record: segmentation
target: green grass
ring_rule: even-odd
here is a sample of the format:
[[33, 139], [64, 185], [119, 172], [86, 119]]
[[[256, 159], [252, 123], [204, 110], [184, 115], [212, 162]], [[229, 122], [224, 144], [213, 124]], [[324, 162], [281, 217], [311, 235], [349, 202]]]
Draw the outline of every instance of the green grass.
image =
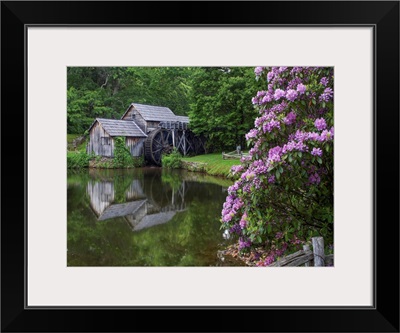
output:
[[226, 159], [226, 160], [222, 159], [222, 153], [214, 153], [212, 154], [200, 155], [193, 157], [186, 158], [182, 158], [182, 161], [191, 162], [206, 163], [205, 168], [206, 172], [211, 175], [228, 176], [231, 168], [234, 165], [241, 165], [240, 160], [230, 160]]
[[[73, 141], [77, 138], [81, 136], [80, 134], [67, 134], [67, 150], [69, 151], [73, 151], [75, 150], [73, 146]], [[83, 143], [77, 146], [76, 149], [78, 151], [85, 151], [86, 149], [86, 143], [88, 139], [86, 139]]]
[[67, 134], [67, 140], [68, 144], [72, 144], [73, 140], [81, 135], [77, 134]]

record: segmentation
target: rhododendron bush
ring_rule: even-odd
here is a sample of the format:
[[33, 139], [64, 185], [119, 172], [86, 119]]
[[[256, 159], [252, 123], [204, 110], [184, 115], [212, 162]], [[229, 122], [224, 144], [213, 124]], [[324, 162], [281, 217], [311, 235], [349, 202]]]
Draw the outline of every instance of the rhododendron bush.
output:
[[249, 147], [249, 156], [243, 157], [241, 165], [233, 167], [231, 171], [236, 178], [235, 183], [228, 190], [228, 195], [222, 209], [222, 228], [238, 236], [239, 250], [244, 251], [262, 248], [268, 251], [268, 255], [261, 258], [257, 265], [267, 266], [280, 256], [295, 251], [314, 236], [323, 236], [326, 245], [333, 246], [333, 141], [334, 137], [333, 116], [334, 83], [332, 67], [257, 67], [255, 71], [256, 79], [265, 81], [265, 90], [258, 91], [252, 102], [259, 111], [259, 116], [255, 119], [254, 126], [246, 136]]

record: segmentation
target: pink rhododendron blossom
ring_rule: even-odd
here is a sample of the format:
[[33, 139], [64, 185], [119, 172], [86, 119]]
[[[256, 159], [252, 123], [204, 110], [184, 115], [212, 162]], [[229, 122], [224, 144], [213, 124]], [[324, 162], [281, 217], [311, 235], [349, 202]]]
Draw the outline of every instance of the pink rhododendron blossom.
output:
[[315, 174], [311, 174], [309, 177], [309, 182], [312, 184], [319, 184], [321, 179], [320, 180], [320, 175], [319, 177], [318, 173], [313, 173]]
[[264, 67], [256, 67], [254, 71], [256, 75], [256, 76], [260, 76], [264, 69]]
[[327, 125], [325, 119], [323, 118], [318, 118], [320, 119], [316, 119], [314, 124], [317, 129], [318, 130], [322, 130], [326, 129]]
[[311, 152], [312, 155], [317, 156], [322, 156], [322, 150], [319, 148], [313, 148], [313, 150]]
[[291, 101], [291, 102], [295, 101], [298, 95], [297, 91], [292, 89], [290, 89], [286, 92], [286, 96], [287, 100]]
[[267, 79], [269, 83], [273, 78], [274, 76], [274, 73], [273, 72], [269, 72], [267, 75]]
[[251, 129], [249, 133], [246, 134], [246, 140], [250, 140], [249, 139], [257, 137], [258, 133], [258, 130], [256, 129]]
[[239, 223], [240, 226], [243, 230], [247, 225], [247, 213], [245, 212], [242, 217]]
[[326, 88], [322, 94], [320, 95], [319, 100], [322, 101], [327, 102], [333, 98], [333, 91], [330, 87]]
[[329, 81], [326, 77], [322, 77], [324, 78], [321, 78], [320, 83], [325, 86], [327, 86], [327, 85]]
[[290, 125], [294, 123], [296, 119], [296, 114], [294, 112], [290, 112], [290, 114], [289, 112], [285, 118], [284, 117], [284, 122], [286, 125]]
[[326, 216], [333, 215], [333, 141], [334, 137], [333, 116], [333, 67], [276, 67], [255, 68], [255, 73], [259, 78], [258, 82], [265, 85], [251, 100], [258, 115], [255, 119], [253, 128], [245, 135], [249, 148], [249, 153], [241, 158], [242, 166], [231, 167], [231, 173], [236, 180], [234, 184], [228, 188], [228, 194], [221, 213], [223, 228], [236, 235], [240, 251], [257, 251], [261, 247], [266, 250], [262, 256], [258, 255], [254, 266], [268, 266], [288, 251], [292, 253], [302, 248], [302, 244], [309, 240], [310, 231], [316, 230], [327, 238], [330, 245], [333, 241], [333, 228], [318, 229], [320, 225], [332, 222], [333, 218], [327, 220]]
[[304, 94], [306, 90], [306, 86], [301, 83], [297, 85], [297, 92], [301, 94]]
[[285, 96], [285, 91], [281, 89], [276, 89], [274, 94], [274, 98], [275, 100], [279, 100], [281, 98]]

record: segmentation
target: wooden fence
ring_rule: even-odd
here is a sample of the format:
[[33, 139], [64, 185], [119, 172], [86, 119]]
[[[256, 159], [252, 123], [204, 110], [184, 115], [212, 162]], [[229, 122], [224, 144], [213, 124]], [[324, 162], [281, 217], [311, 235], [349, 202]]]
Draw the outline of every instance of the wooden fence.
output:
[[248, 153], [242, 153], [241, 151], [235, 150], [236, 151], [228, 152], [229, 153], [222, 152], [222, 158], [225, 159], [241, 159], [241, 157], [246, 156], [248, 156]]
[[324, 250], [324, 242], [323, 237], [313, 237], [312, 240], [313, 251], [311, 251], [309, 245], [304, 245], [302, 250], [286, 256], [271, 264], [269, 267], [298, 266], [304, 265], [307, 266], [333, 266], [333, 254], [329, 255], [325, 255]]

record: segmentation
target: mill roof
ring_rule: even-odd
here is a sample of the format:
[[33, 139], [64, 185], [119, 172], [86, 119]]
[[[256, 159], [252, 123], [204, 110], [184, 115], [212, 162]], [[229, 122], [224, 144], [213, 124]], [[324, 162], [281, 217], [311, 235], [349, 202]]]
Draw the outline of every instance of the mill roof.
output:
[[132, 106], [137, 110], [146, 121], [174, 121], [189, 122], [189, 118], [182, 116], [176, 116], [168, 107], [156, 106], [142, 104], [136, 103], [132, 103], [128, 109], [122, 117], [122, 119]]
[[163, 212], [144, 216], [138, 224], [134, 227], [133, 231], [138, 231], [144, 229], [149, 228], [153, 226], [166, 223], [172, 219], [176, 213], [175, 211], [171, 211], [167, 212]]
[[[98, 121], [107, 133], [111, 136], [116, 136], [139, 137], [148, 137], [138, 126], [134, 121], [120, 120], [108, 119], [100, 118], [96, 118], [96, 121]], [[93, 123], [89, 130], [93, 127], [94, 123]]]
[[177, 120], [184, 123], [189, 123], [189, 117], [185, 116], [176, 116]]
[[147, 200], [138, 200], [140, 201], [135, 201], [126, 203], [118, 204], [114, 204], [106, 208], [103, 212], [98, 218], [99, 221], [104, 220], [106, 220], [112, 218], [125, 216], [130, 214], [134, 214]]

